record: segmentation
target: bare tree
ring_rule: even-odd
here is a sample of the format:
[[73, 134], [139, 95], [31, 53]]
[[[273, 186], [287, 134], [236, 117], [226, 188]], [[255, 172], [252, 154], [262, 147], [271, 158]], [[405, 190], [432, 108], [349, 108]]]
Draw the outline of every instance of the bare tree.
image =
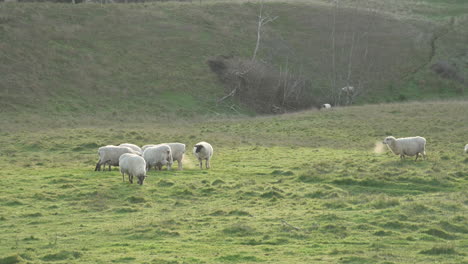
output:
[[257, 24], [257, 38], [255, 48], [253, 53], [252, 60], [255, 60], [257, 55], [258, 50], [260, 45], [262, 31], [262, 27], [267, 24], [271, 22], [272, 22], [278, 18], [276, 15], [276, 17], [272, 17], [268, 15], [266, 15], [264, 16], [263, 12], [264, 4], [264, 0], [261, 0], [260, 3], [260, 7]]
[[366, 24], [366, 28], [362, 29], [357, 28], [358, 23], [354, 21], [357, 17], [362, 17], [359, 10], [363, 6], [357, 7], [345, 7], [349, 11], [354, 10], [354, 14], [350, 16], [346, 24], [349, 27], [344, 31], [343, 35], [340, 39], [343, 46], [341, 52], [337, 53], [337, 17], [340, 7], [337, 0], [334, 0], [333, 4], [332, 15], [331, 44], [331, 63], [330, 90], [327, 92], [328, 96], [335, 105], [341, 105], [339, 104], [352, 105], [356, 98], [365, 94], [369, 91], [367, 85], [370, 80], [374, 70], [373, 63], [369, 54], [369, 37], [373, 22], [372, 20], [376, 18], [376, 10], [369, 11], [369, 20]]

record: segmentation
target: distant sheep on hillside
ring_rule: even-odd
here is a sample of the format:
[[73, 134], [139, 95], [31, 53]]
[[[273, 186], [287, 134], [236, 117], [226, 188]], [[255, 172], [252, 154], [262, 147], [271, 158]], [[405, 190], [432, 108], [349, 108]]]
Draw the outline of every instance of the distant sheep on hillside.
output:
[[426, 156], [425, 147], [426, 143], [426, 139], [418, 136], [416, 137], [398, 138], [397, 140], [394, 136], [389, 136], [384, 139], [383, 144], [386, 144], [389, 149], [396, 155], [399, 155], [401, 160], [407, 156], [416, 156], [416, 161], [421, 154], [425, 160]]
[[341, 89], [342, 92], [347, 94], [350, 95], [354, 93], [355, 91], [354, 87], [352, 86], [346, 86], [342, 88]]
[[329, 109], [332, 107], [330, 104], [322, 104], [320, 108], [320, 110]]

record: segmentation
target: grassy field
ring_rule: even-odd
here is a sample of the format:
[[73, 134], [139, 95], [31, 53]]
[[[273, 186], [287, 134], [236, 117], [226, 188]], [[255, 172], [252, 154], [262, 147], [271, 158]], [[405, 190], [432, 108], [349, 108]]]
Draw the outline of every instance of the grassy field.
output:
[[[329, 111], [310, 111], [279, 116], [248, 118], [224, 118], [193, 122], [118, 124], [104, 123], [99, 126], [70, 126], [66, 128], [19, 129], [1, 130], [0, 135], [0, 162], [2, 183], [0, 187], [0, 263], [301, 263], [468, 263], [468, 155], [463, 153], [468, 131], [468, 103], [461, 101], [375, 105], [340, 108]], [[187, 153], [183, 171], [151, 171], [143, 186], [123, 182], [117, 168], [110, 172], [94, 172], [98, 146], [130, 142], [140, 145], [159, 142], [178, 141], [191, 146], [202, 140], [209, 141], [215, 148], [211, 170], [199, 170], [191, 153]], [[378, 143], [387, 135], [400, 137], [418, 135], [426, 137], [428, 158], [424, 161], [400, 160]]]
[[[224, 95], [225, 89], [208, 67], [207, 60], [217, 55], [229, 55], [251, 58], [255, 45], [258, 5], [253, 1], [195, 1], [191, 4], [172, 2], [166, 3], [118, 4], [101, 5], [97, 4], [5, 3], [0, 6], [0, 111], [8, 124], [22, 114], [21, 120], [54, 119], [70, 120], [86, 118], [91, 115], [96, 119], [131, 120], [135, 119], [156, 120], [161, 116], [165, 117], [191, 118], [203, 114], [217, 115], [236, 114], [231, 107], [233, 103], [216, 105], [216, 100]], [[468, 79], [466, 47], [468, 22], [466, 15], [468, 9], [466, 1], [360, 1], [340, 1], [335, 22], [336, 42], [337, 88], [345, 85], [349, 68], [351, 83], [361, 83], [365, 90], [358, 103], [388, 102], [406, 100], [463, 97], [466, 85], [435, 75], [428, 67], [439, 59], [456, 63], [460, 73]], [[274, 1], [265, 5], [265, 13], [279, 18], [264, 27], [259, 58], [277, 68], [288, 66], [292, 72], [308, 79], [318, 95], [330, 91], [331, 55], [331, 40], [333, 8], [322, 1]], [[242, 104], [235, 108], [243, 114], [250, 112]]]

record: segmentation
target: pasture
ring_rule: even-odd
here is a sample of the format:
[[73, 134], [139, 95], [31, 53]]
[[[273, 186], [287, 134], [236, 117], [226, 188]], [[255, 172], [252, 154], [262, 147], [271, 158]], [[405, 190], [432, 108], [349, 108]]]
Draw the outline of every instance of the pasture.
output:
[[[310, 263], [468, 263], [468, 155], [462, 152], [468, 138], [468, 103], [461, 101], [438, 102], [374, 105], [332, 109], [328, 111], [308, 111], [287, 115], [249, 118], [225, 118], [205, 120], [128, 124], [108, 121], [92, 126], [72, 124], [53, 129], [46, 126], [17, 125], [0, 131], [0, 163], [1, 171], [0, 200], [0, 263]], [[143, 186], [123, 182], [117, 167], [110, 172], [94, 172], [98, 146], [131, 142], [139, 145], [171, 141], [183, 142], [189, 147], [183, 171], [151, 171]], [[387, 134], [398, 137], [419, 135], [427, 138], [427, 160], [414, 162], [412, 157], [402, 161], [379, 144]], [[191, 152], [191, 146], [202, 139], [210, 142], [214, 148], [211, 170], [199, 170]]]

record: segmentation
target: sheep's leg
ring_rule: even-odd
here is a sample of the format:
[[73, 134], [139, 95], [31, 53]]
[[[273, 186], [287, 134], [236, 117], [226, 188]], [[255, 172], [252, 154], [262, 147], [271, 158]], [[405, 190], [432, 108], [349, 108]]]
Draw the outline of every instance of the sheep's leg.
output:
[[178, 160], [178, 170], [182, 170], [183, 169], [182, 166], [182, 161], [180, 160]]
[[199, 165], [201, 170], [203, 168], [202, 163], [202, 159], [201, 158], [197, 159], [199, 160]]
[[121, 172], [123, 180], [124, 183], [125, 181], [124, 179], [125, 175], [125, 174]]
[[98, 163], [97, 163], [94, 171], [100, 171], [101, 170], [101, 166], [100, 162], [101, 162], [99, 159]]
[[418, 154], [417, 152], [415, 161], [417, 161], [419, 157], [419, 152]]
[[206, 168], [209, 169], [210, 167], [210, 160], [208, 159], [206, 159]]
[[132, 185], [133, 183], [133, 175], [130, 175], [129, 173], [129, 181]]

